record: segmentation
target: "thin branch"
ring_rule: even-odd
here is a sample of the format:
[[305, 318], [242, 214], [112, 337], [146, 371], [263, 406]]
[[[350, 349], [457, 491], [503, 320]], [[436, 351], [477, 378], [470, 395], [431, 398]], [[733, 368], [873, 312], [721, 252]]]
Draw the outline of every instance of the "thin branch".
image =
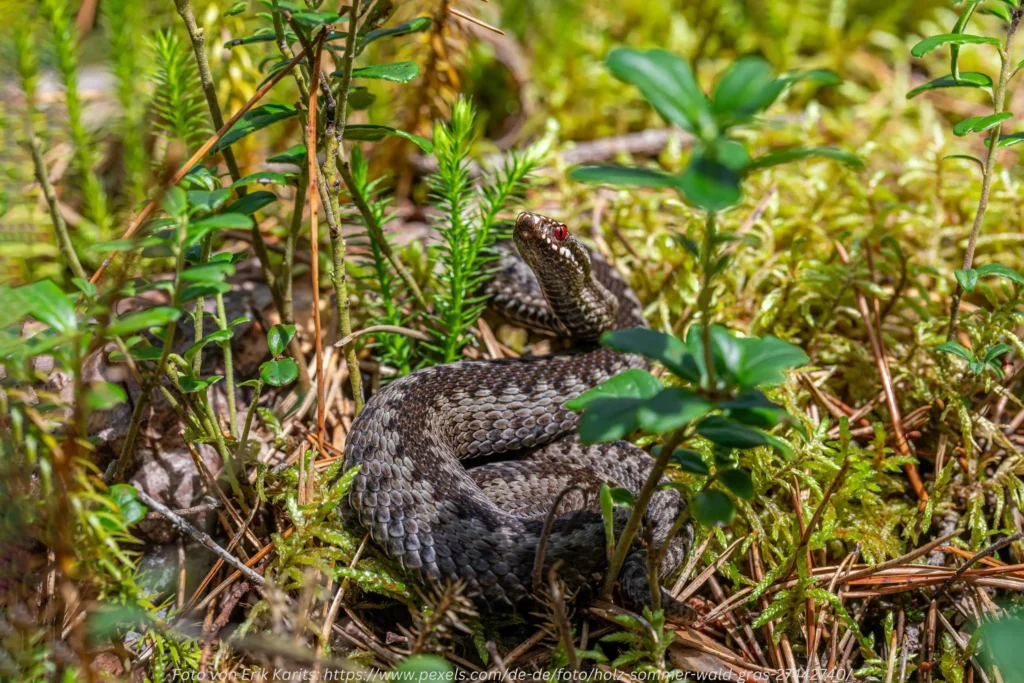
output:
[[263, 587], [267, 584], [264, 578], [248, 567], [237, 558], [216, 544], [208, 534], [197, 529], [183, 518], [167, 507], [154, 499], [142, 490], [137, 490], [137, 496], [143, 503], [163, 516], [179, 531], [188, 535], [201, 544], [209, 549], [245, 576], [248, 581], [257, 586]]
[[575, 645], [565, 607], [565, 597], [562, 591], [562, 587], [558, 577], [558, 571], [565, 562], [560, 559], [554, 563], [548, 573], [549, 587], [552, 602], [553, 614], [557, 630], [566, 652], [569, 670], [574, 671], [578, 670], [579, 662], [575, 649]]
[[586, 492], [583, 486], [577, 484], [568, 486], [557, 495], [546, 517], [541, 536], [535, 554], [532, 575], [532, 586], [534, 591], [538, 590], [542, 583], [542, 570], [548, 541], [550, 537], [558, 508], [565, 496], [574, 491], [578, 491], [585, 496]]
[[341, 339], [333, 345], [337, 347], [344, 347], [356, 339], [367, 334], [382, 332], [400, 334], [417, 340], [426, 342], [433, 341], [434, 337], [427, 333], [417, 330], [400, 326], [390, 325], [373, 325], [351, 333]]
[[839, 471], [824, 493], [821, 501], [803, 532], [788, 569], [782, 576], [780, 581], [786, 581], [795, 569], [800, 552], [807, 547], [811, 536], [819, 521], [830, 499], [842, 484], [850, 465], [850, 458], [846, 457]]
[[1015, 542], [1024, 538], [1024, 532], [1018, 532], [993, 543], [973, 556], [962, 565], [938, 590], [935, 595], [935, 599], [942, 597], [964, 574], [970, 567], [979, 561], [994, 554], [1003, 548]]
[[58, 207], [56, 195], [48, 174], [43, 158], [41, 144], [36, 135], [29, 133], [29, 144], [32, 154], [36, 176], [39, 182], [46, 200], [59, 247], [64, 258], [75, 277], [85, 280], [86, 275], [74, 249], [66, 223]]

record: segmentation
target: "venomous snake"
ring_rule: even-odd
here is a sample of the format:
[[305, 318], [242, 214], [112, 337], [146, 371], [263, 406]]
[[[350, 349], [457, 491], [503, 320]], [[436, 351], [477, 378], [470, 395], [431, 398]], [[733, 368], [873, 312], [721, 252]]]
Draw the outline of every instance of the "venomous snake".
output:
[[[420, 369], [389, 384], [369, 401], [350, 429], [345, 450], [347, 466], [359, 466], [347, 503], [379, 548], [424, 579], [462, 581], [478, 606], [489, 609], [512, 609], [531, 598], [533, 569], [549, 509], [568, 486], [580, 487], [562, 498], [545, 547], [544, 575], [557, 560], [564, 560], [558, 573], [572, 591], [592, 584], [607, 566], [604, 523], [597, 502], [602, 482], [640, 492], [654, 461], [647, 453], [625, 441], [585, 446], [576, 433], [579, 415], [565, 408], [563, 403], [624, 370], [646, 366], [644, 359], [596, 345], [604, 331], [645, 325], [640, 302], [614, 268], [579, 242], [562, 223], [527, 212], [517, 218], [512, 237], [520, 257], [504, 242], [497, 275], [488, 287], [492, 305], [508, 318], [531, 327], [551, 330], [573, 341], [571, 350], [542, 356], [459, 362]], [[657, 491], [644, 518], [654, 545], [660, 547], [684, 504], [675, 490]], [[622, 567], [621, 586], [626, 602], [638, 606], [651, 603], [645, 551], [637, 545]], [[681, 564], [693, 540], [689, 525], [669, 543], [660, 572], [665, 577]], [[630, 510], [617, 506], [613, 518], [617, 534], [624, 526]], [[662, 591], [663, 606], [680, 616], [687, 610]]]

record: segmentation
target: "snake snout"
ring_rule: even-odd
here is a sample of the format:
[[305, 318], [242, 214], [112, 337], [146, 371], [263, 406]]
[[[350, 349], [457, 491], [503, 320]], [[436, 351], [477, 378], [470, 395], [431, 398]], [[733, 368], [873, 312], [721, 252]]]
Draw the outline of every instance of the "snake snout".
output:
[[516, 236], [522, 239], [537, 239], [543, 237], [543, 230], [545, 222], [551, 220], [539, 215], [528, 212], [521, 212], [517, 218], [514, 231]]

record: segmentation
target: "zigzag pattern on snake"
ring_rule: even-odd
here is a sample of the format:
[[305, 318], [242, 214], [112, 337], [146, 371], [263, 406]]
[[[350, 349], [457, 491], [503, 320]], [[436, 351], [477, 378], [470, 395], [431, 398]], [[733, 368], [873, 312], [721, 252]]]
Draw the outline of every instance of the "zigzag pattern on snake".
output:
[[[404, 567], [432, 580], [464, 580], [468, 593], [482, 608], [514, 608], [530, 598], [533, 567], [546, 516], [559, 493], [570, 485], [580, 485], [587, 493], [564, 496], [545, 551], [544, 576], [555, 561], [565, 560], [559, 574], [572, 590], [592, 584], [606, 568], [605, 533], [597, 495], [602, 482], [639, 492], [654, 461], [647, 453], [625, 441], [584, 446], [576, 435], [578, 415], [564, 407], [565, 402], [626, 369], [646, 366], [643, 359], [597, 346], [598, 337], [607, 330], [645, 325], [640, 302], [612, 266], [580, 244], [562, 223], [528, 212], [519, 216], [512, 235], [520, 256], [502, 244], [498, 275], [488, 287], [493, 306], [510, 318], [535, 328], [547, 328], [573, 340], [573, 349], [544, 356], [460, 362], [421, 369], [393, 382], [370, 399], [349, 432], [345, 450], [347, 466], [360, 466], [347, 503], [379, 547]], [[620, 577], [624, 597], [634, 605], [650, 603], [645, 551], [638, 547], [628, 557]], [[645, 519], [659, 548], [683, 503], [675, 490], [656, 492]], [[693, 539], [689, 525], [671, 543], [660, 572], [665, 577], [682, 563]], [[616, 534], [624, 526], [629, 510], [616, 507]], [[663, 592], [663, 599], [671, 612], [685, 610]]]

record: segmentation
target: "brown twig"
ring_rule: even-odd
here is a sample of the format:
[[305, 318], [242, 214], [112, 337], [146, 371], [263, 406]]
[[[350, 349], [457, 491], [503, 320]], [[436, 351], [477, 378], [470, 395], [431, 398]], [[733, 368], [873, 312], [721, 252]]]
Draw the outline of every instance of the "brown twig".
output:
[[558, 513], [558, 509], [565, 496], [574, 491], [578, 491], [585, 496], [586, 492], [582, 485], [576, 484], [568, 486], [559, 492], [546, 516], [542, 532], [535, 555], [532, 574], [532, 587], [535, 592], [542, 584], [542, 572], [548, 541], [550, 537], [555, 519]]
[[[817, 525], [830, 499], [842, 483], [850, 465], [850, 460], [848, 456], [844, 461], [839, 471], [823, 495], [822, 499], [810, 521], [801, 531], [800, 541], [791, 561], [788, 569], [779, 581], [785, 581], [790, 577], [796, 566], [796, 559], [802, 550], [806, 549], [814, 529]], [[802, 510], [798, 499], [795, 503], [798, 515], [802, 515]], [[808, 569], [810, 569], [810, 559], [808, 550]]]
[[558, 576], [558, 571], [565, 562], [560, 559], [553, 564], [548, 573], [548, 578], [553, 616], [558, 633], [566, 652], [570, 671], [577, 671], [579, 663], [565, 605], [565, 597], [562, 591], [562, 585]]
[[948, 591], [968, 570], [972, 565], [985, 558], [992, 555], [1001, 549], [1015, 542], [1024, 538], [1024, 532], [1018, 532], [991, 544], [973, 556], [962, 565], [938, 590], [935, 595], [935, 599], [938, 599], [945, 595]]

